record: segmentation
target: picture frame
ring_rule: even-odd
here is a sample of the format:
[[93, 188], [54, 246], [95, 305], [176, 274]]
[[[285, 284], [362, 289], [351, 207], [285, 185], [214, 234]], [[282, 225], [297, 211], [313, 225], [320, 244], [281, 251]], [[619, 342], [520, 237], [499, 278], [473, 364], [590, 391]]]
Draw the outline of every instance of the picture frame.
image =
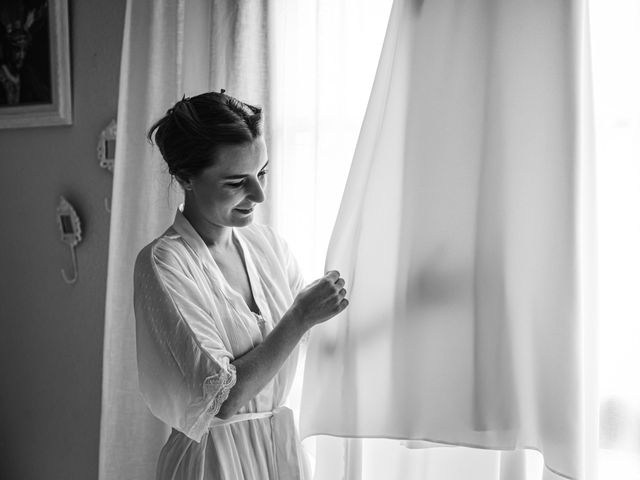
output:
[[13, 128], [35, 127], [72, 124], [70, 61], [69, 47], [68, 0], [3, 0], [0, 4], [0, 129]]

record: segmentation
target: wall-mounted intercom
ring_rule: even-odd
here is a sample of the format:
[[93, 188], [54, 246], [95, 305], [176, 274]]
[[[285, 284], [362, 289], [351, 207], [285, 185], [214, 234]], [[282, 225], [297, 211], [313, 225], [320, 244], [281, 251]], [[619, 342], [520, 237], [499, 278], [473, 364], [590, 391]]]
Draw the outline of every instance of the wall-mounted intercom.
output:
[[76, 282], [78, 278], [78, 274], [77, 259], [75, 250], [75, 246], [82, 240], [82, 234], [80, 220], [74, 208], [65, 198], [61, 196], [57, 209], [57, 217], [61, 235], [61, 240], [65, 243], [69, 245], [71, 251], [73, 271], [72, 275], [67, 275], [64, 269], [61, 269], [61, 273], [64, 280], [67, 284], [72, 284]]

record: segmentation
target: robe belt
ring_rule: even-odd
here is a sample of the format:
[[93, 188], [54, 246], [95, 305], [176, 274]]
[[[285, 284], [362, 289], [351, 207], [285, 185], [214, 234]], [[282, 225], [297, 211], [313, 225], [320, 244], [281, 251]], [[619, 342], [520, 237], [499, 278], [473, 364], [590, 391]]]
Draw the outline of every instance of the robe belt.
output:
[[282, 406], [275, 409], [273, 411], [237, 414], [226, 419], [215, 417], [208, 428], [215, 428], [224, 425], [228, 425], [244, 421], [267, 418], [270, 418], [273, 450], [275, 459], [276, 477], [279, 480], [300, 480], [303, 459], [300, 457], [297, 442], [297, 437], [292, 411], [287, 407]]

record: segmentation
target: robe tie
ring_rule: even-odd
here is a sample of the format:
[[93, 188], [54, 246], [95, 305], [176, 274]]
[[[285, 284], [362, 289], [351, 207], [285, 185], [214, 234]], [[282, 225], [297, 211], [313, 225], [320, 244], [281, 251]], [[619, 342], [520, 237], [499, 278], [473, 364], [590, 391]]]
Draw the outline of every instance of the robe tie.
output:
[[232, 424], [244, 421], [266, 418], [270, 418], [273, 450], [275, 462], [276, 478], [279, 480], [298, 480], [302, 479], [301, 472], [303, 459], [300, 457], [297, 445], [297, 438], [292, 410], [285, 406], [281, 406], [272, 411], [264, 412], [257, 412], [237, 414], [227, 419], [223, 419], [216, 417], [211, 423], [209, 428], [215, 428], [219, 426]]

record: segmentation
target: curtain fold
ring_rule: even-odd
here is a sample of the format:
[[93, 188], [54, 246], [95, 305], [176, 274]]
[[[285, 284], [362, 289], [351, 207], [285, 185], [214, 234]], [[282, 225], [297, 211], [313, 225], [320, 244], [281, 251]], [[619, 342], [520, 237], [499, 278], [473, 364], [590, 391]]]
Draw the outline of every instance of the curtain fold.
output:
[[[301, 436], [327, 434], [340, 437], [405, 439], [498, 450], [527, 449], [542, 452], [547, 477], [585, 478], [585, 342], [590, 327], [580, 315], [579, 212], [584, 111], [579, 101], [586, 72], [583, 67], [584, 2], [512, 0], [456, 1], [395, 1], [375, 81], [324, 268], [340, 270], [350, 288], [351, 306], [336, 319], [318, 327], [311, 336], [304, 378], [301, 423]], [[524, 456], [488, 452], [509, 475], [526, 475]], [[368, 447], [353, 440], [343, 440], [353, 465]], [[351, 472], [345, 479], [371, 478], [359, 472]]]
[[[127, 2], [121, 64], [118, 112], [118, 131], [112, 202], [103, 359], [103, 382], [99, 474], [100, 480], [155, 479], [157, 457], [169, 433], [166, 426], [150, 414], [138, 390], [132, 294], [133, 264], [140, 249], [164, 231], [171, 223], [182, 194], [176, 184], [172, 184], [161, 156], [146, 140], [147, 129], [184, 95], [191, 96], [213, 89], [225, 88], [233, 96], [264, 105], [268, 99], [268, 69], [266, 63], [268, 45], [255, 39], [266, 38], [266, 2], [247, 2], [198, 0], [163, 2], [148, 0], [131, 0]], [[212, 26], [221, 24], [237, 26], [226, 30], [217, 29], [214, 36]], [[262, 205], [260, 218], [269, 218], [269, 205]]]
[[132, 303], [132, 284], [133, 266], [137, 252], [168, 224], [178, 200], [162, 168], [161, 160], [145, 139], [146, 130], [178, 97], [182, 88], [181, 68], [183, 44], [182, 26], [184, 11], [184, 2], [127, 1], [121, 67], [118, 113], [118, 132], [112, 201], [104, 338], [102, 407], [99, 476], [101, 480], [129, 478], [154, 479], [158, 453], [168, 433], [167, 428], [150, 414], [138, 390], [135, 348], [135, 332]]

